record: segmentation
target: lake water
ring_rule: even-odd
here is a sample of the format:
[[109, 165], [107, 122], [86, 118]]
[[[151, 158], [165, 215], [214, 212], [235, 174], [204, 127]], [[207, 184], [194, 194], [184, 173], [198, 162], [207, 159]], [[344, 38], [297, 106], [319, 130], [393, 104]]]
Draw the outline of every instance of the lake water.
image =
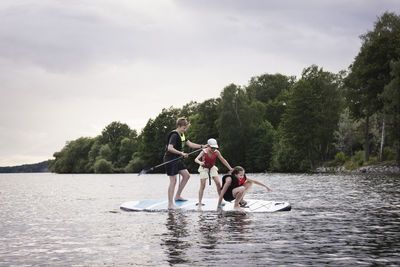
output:
[[[139, 176], [134, 174], [96, 175], [62, 175], [43, 173], [39, 174], [0, 174], [0, 266], [28, 266], [32, 265], [63, 266], [164, 266], [174, 265], [191, 266], [274, 266], [278, 265], [317, 266], [321, 265], [342, 266], [356, 265], [395, 266], [400, 264], [400, 176], [254, 174], [247, 176], [259, 180], [276, 190], [271, 193], [258, 186], [253, 186], [247, 198], [286, 201], [292, 203], [292, 211], [286, 212], [255, 214], [239, 214], [211, 212], [126, 212], [119, 209], [121, 203], [132, 200], [156, 198], [166, 198], [169, 179], [166, 175], [152, 174]], [[198, 174], [193, 174], [183, 193], [183, 197], [197, 197], [199, 182]], [[204, 197], [217, 197], [215, 186], [207, 184]]]

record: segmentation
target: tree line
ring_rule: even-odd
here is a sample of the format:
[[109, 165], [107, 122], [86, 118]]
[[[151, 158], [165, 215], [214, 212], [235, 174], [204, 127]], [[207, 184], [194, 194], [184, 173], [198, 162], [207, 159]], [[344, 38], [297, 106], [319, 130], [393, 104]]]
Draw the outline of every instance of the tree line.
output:
[[39, 163], [31, 164], [26, 164], [15, 166], [0, 167], [0, 173], [25, 173], [44, 172], [49, 172], [48, 165], [53, 161], [49, 160], [48, 161], [44, 161]]
[[[299, 78], [277, 74], [268, 74], [252, 77], [247, 85], [241, 86], [234, 84], [227, 85], [221, 92], [220, 97], [209, 99], [201, 103], [191, 102], [180, 108], [173, 107], [165, 108], [155, 119], [150, 119], [139, 134], [125, 123], [113, 122], [104, 128], [101, 134], [94, 138], [84, 137], [68, 142], [61, 151], [54, 153], [54, 160], [50, 165], [50, 170], [59, 173], [107, 173], [136, 172], [160, 164], [162, 160], [169, 132], [175, 128], [175, 122], [178, 117], [186, 116], [191, 124], [187, 132], [187, 138], [194, 142], [204, 144], [210, 138], [216, 138], [219, 142], [221, 154], [233, 165], [241, 165], [249, 172], [275, 171], [286, 172], [310, 171], [323, 164], [335, 165], [349, 162], [349, 167], [356, 167], [365, 163], [387, 160], [396, 160], [399, 165], [400, 129], [400, 17], [393, 13], [386, 12], [375, 22], [373, 30], [361, 35], [362, 45], [359, 52], [348, 69], [335, 74], [314, 65], [305, 68]], [[195, 172], [198, 166], [191, 158], [185, 161], [190, 171]], [[162, 168], [156, 171], [163, 172]]]

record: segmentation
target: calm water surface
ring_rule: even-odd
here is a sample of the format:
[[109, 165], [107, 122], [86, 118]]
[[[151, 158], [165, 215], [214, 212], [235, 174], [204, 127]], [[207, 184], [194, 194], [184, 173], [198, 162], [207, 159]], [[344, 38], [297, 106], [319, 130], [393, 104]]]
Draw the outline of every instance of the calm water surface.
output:
[[[166, 266], [170, 265], [195, 266], [261, 266], [291, 265], [304, 266], [316, 265], [346, 266], [353, 265], [400, 266], [400, 176], [334, 175], [309, 175], [255, 174], [247, 176], [261, 181], [273, 188], [276, 192], [270, 193], [258, 186], [253, 186], [247, 198], [290, 201], [293, 210], [288, 212], [243, 215], [212, 212], [125, 212], [119, 209], [120, 203], [132, 200], [167, 197], [168, 176], [155, 174], [138, 176], [134, 174], [104, 175], [11, 174], [0, 174], [0, 266], [28, 266], [32, 265], [57, 266]], [[192, 175], [183, 195], [187, 197], [197, 197], [199, 182], [198, 175]], [[205, 197], [217, 197], [215, 184], [206, 187]]]

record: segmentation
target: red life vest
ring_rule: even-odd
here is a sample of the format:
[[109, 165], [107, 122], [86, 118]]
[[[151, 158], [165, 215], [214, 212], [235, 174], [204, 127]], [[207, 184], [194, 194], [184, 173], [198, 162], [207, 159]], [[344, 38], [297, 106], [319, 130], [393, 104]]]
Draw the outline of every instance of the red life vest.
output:
[[214, 151], [211, 158], [210, 157], [206, 151], [204, 154], [204, 161], [205, 165], [203, 165], [203, 167], [211, 169], [214, 165], [216, 161], [217, 155], [216, 157], [216, 152]]
[[246, 176], [245, 176], [241, 179], [243, 180], [239, 180], [238, 178], [238, 185], [241, 186], [246, 180]]

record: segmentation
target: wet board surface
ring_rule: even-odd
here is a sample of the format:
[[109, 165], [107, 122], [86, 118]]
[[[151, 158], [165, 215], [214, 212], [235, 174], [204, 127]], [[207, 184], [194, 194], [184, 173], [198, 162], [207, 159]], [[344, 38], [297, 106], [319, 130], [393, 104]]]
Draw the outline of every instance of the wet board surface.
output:
[[[243, 208], [245, 212], [268, 212], [287, 211], [291, 211], [291, 206], [288, 202], [280, 201], [271, 201], [250, 199], [246, 199], [247, 205]], [[168, 201], [165, 199], [150, 199], [148, 200], [143, 200], [131, 201], [123, 203], [120, 207], [122, 210], [129, 211], [164, 211], [168, 210]], [[181, 210], [188, 211], [198, 211], [198, 199], [189, 199], [186, 201], [176, 201], [175, 203]], [[202, 211], [216, 211], [217, 207], [218, 199], [206, 199], [208, 198], [202, 200]], [[225, 202], [225, 205], [222, 206], [222, 210], [227, 211], [234, 211], [234, 201], [230, 202]]]

